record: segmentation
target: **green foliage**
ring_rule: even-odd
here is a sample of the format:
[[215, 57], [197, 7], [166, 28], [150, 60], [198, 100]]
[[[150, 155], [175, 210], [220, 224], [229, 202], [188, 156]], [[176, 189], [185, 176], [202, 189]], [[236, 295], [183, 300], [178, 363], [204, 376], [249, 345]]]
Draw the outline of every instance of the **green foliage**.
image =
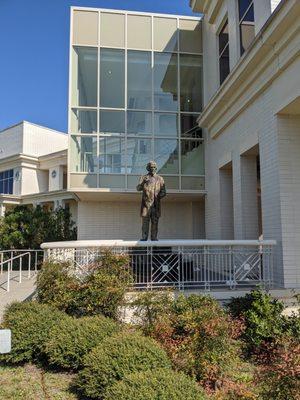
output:
[[50, 363], [55, 366], [75, 370], [81, 367], [83, 362], [83, 358], [92, 348], [101, 343], [106, 337], [111, 335], [119, 330], [119, 326], [114, 321], [102, 316], [95, 316], [91, 317], [84, 317], [76, 319], [77, 318], [70, 317], [63, 319], [51, 328], [48, 339], [45, 344], [45, 352]]
[[54, 211], [46, 210], [39, 206], [34, 208], [29, 206], [22, 205], [15, 207], [6, 213], [5, 217], [0, 219], [0, 249], [24, 249], [22, 248], [38, 249], [41, 243], [47, 241], [73, 240], [77, 238], [76, 229], [72, 220], [70, 212], [66, 209], [60, 208]]
[[79, 373], [76, 385], [79, 391], [85, 395], [92, 398], [102, 398], [106, 389], [115, 382], [121, 380], [125, 376], [131, 373], [149, 370], [155, 371], [158, 368], [170, 368], [170, 362], [165, 352], [153, 340], [134, 333], [122, 333], [107, 339], [100, 345], [96, 347], [85, 357], [84, 368]]
[[122, 304], [126, 290], [132, 281], [132, 275], [129, 266], [129, 260], [127, 255], [119, 254], [114, 254], [108, 251], [102, 254], [101, 258], [92, 265], [84, 278], [80, 279], [75, 277], [71, 270], [69, 265], [65, 263], [51, 262], [44, 263], [38, 275], [37, 282], [37, 295], [40, 302], [53, 305], [71, 315], [78, 316], [103, 314], [108, 317], [116, 318], [119, 306]]
[[126, 375], [123, 380], [119, 381], [106, 389], [104, 399], [111, 400], [165, 400], [203, 400], [207, 398], [203, 390], [193, 380], [182, 373], [178, 373], [171, 370], [163, 369], [159, 369], [154, 371], [152, 370]]
[[271, 295], [259, 290], [255, 290], [243, 297], [232, 299], [228, 305], [228, 308], [233, 317], [238, 318], [244, 318], [246, 328], [243, 337], [250, 351], [254, 351], [265, 342], [270, 342], [281, 336], [285, 330], [285, 326], [288, 321], [282, 314], [284, 307], [283, 303], [275, 299], [273, 299]]
[[65, 318], [66, 315], [52, 307], [34, 302], [12, 303], [5, 311], [1, 327], [4, 328], [11, 329], [12, 333], [12, 351], [9, 353], [1, 356], [1, 359], [12, 363], [28, 362], [44, 356], [43, 355], [44, 349], [44, 344], [48, 337], [50, 329], [61, 320]]

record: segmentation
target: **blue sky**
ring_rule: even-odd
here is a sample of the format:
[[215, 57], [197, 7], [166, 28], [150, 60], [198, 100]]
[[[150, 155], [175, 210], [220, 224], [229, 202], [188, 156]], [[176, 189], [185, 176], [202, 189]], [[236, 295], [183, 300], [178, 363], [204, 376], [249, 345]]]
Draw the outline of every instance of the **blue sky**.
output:
[[0, 0], [0, 47], [1, 51], [0, 62], [0, 130], [24, 120], [67, 132], [68, 61], [69, 29], [69, 6], [82, 6], [134, 10], [141, 11], [188, 15], [193, 15], [189, 5], [189, 0], [57, 0]]

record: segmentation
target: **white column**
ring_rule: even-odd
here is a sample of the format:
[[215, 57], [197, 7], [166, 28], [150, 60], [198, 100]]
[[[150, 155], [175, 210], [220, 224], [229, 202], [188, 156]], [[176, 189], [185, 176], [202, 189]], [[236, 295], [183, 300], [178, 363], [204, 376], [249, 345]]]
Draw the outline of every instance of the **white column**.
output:
[[259, 235], [258, 216], [257, 182], [257, 167], [256, 156], [245, 156], [235, 155], [233, 162], [233, 192], [234, 214], [234, 238], [246, 240], [257, 239]]
[[272, 11], [271, 8], [271, 0], [254, 0], [254, 10], [255, 30], [255, 34], [257, 35], [270, 16]]
[[235, 0], [228, 0], [228, 16], [229, 38], [230, 61], [230, 69], [232, 70], [237, 63], [240, 58], [240, 53], [239, 30], [239, 23], [238, 16], [237, 1]]
[[1, 203], [0, 206], [0, 217], [4, 217], [5, 215], [5, 208], [6, 210], [5, 204]]
[[233, 205], [233, 191], [232, 168], [222, 168], [219, 170], [220, 186], [220, 206], [221, 228], [221, 240], [234, 240], [234, 228]]

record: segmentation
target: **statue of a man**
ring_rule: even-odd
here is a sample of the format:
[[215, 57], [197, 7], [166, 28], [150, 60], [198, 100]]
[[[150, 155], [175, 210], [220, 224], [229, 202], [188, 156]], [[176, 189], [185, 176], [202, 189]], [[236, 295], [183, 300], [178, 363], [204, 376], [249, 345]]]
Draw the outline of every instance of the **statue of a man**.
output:
[[158, 227], [158, 222], [161, 215], [160, 200], [166, 196], [166, 190], [164, 181], [162, 177], [157, 174], [157, 166], [154, 161], [150, 161], [146, 167], [148, 174], [141, 177], [138, 185], [137, 186], [137, 190], [143, 192], [142, 197], [141, 211], [142, 223], [142, 241], [148, 240], [150, 219], [151, 221], [151, 240], [157, 241]]

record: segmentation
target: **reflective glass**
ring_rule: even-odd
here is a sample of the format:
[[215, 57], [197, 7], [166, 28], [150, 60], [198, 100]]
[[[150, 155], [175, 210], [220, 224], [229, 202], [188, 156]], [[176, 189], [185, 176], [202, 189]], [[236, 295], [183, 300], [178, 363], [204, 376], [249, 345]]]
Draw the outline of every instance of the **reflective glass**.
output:
[[184, 190], [204, 190], [205, 188], [205, 178], [203, 177], [182, 177], [181, 180], [181, 189]]
[[141, 49], [147, 50], [152, 48], [152, 39], [151, 18], [150, 16], [132, 15], [127, 15], [127, 42], [128, 48]]
[[202, 130], [198, 125], [197, 121], [198, 115], [186, 114], [181, 114], [181, 137], [194, 138], [202, 138]]
[[97, 143], [97, 136], [72, 136], [71, 143], [71, 172], [81, 172], [98, 173]]
[[177, 19], [172, 18], [153, 17], [153, 24], [154, 34], [153, 32], [154, 40], [154, 49], [160, 51], [177, 51], [178, 46], [177, 33]]
[[100, 52], [100, 107], [119, 108], [124, 108], [125, 102], [125, 54], [124, 50], [108, 49], [101, 49]]
[[0, 194], [13, 194], [13, 179], [14, 171], [12, 168], [11, 170], [7, 170], [2, 172], [0, 172]]
[[181, 54], [180, 57], [180, 93], [181, 111], [200, 112], [202, 108], [202, 56], [198, 56]]
[[104, 188], [125, 188], [125, 175], [114, 175], [108, 174], [110, 175], [100, 174], [99, 179], [99, 187]]
[[229, 46], [229, 37], [228, 20], [227, 20], [224, 25], [219, 35], [219, 68], [220, 84], [222, 84], [230, 72]]
[[186, 20], [180, 19], [179, 24], [179, 36], [180, 40], [179, 45], [180, 43], [179, 50], [181, 52], [201, 54], [202, 52], [202, 24], [200, 21]]
[[80, 47], [75, 47], [73, 53], [73, 75], [72, 98], [73, 105], [95, 107], [93, 106], [97, 106], [97, 49], [92, 48]]
[[72, 174], [71, 172], [70, 179], [70, 184], [72, 187], [79, 188], [96, 188], [97, 186], [97, 175], [93, 174]]
[[152, 113], [150, 112], [135, 112], [129, 111], [131, 112], [127, 112], [127, 134], [132, 135], [130, 134], [139, 135], [152, 135]]
[[184, 175], [204, 175], [204, 146], [202, 141], [192, 140], [181, 140], [181, 173]]
[[151, 52], [132, 51], [128, 51], [128, 69], [127, 74], [128, 78], [127, 83], [127, 89], [128, 103], [127, 105], [129, 109], [152, 109], [152, 79], [151, 56]]
[[99, 145], [100, 173], [125, 173], [125, 139], [116, 137], [109, 137], [105, 138], [101, 137], [100, 140]]
[[154, 108], [157, 110], [172, 111], [176, 111], [178, 107], [178, 58], [177, 54], [173, 53], [155, 53], [154, 56]]
[[169, 174], [179, 174], [178, 146], [178, 141], [169, 139], [155, 139], [154, 144], [154, 160], [156, 161], [159, 173], [168, 175]]
[[145, 173], [145, 167], [148, 162], [153, 158], [152, 147], [152, 139], [134, 138], [127, 138], [127, 173], [132, 174], [141, 174]]
[[124, 134], [125, 132], [125, 112], [123, 111], [105, 111], [101, 110], [100, 113], [100, 133], [105, 133]]
[[238, 1], [239, 5], [239, 20], [241, 20], [248, 9], [251, 3], [252, 5], [253, 1], [254, 0], [240, 0]]
[[96, 133], [97, 131], [97, 111], [72, 109], [71, 120], [71, 132], [74, 133]]
[[178, 119], [177, 114], [161, 113], [155, 113], [154, 116], [154, 135], [157, 136], [166, 136], [177, 137], [178, 135]]

